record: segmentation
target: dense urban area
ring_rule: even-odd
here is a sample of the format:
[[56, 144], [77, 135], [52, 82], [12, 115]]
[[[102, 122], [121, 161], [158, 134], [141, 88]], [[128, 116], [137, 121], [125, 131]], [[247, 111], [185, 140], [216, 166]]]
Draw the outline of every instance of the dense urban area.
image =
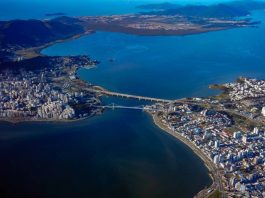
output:
[[191, 99], [185, 104], [176, 102], [165, 104], [157, 104], [149, 107], [149, 111], [158, 118], [158, 124], [177, 135], [177, 137], [183, 138], [183, 141], [202, 152], [202, 159], [207, 158], [205, 161], [210, 160], [213, 165], [212, 172], [215, 181], [211, 188], [206, 193], [212, 193], [216, 188], [227, 197], [265, 197], [265, 176], [264, 172], [265, 166], [265, 162], [264, 158], [265, 154], [264, 146], [265, 140], [265, 129], [264, 125], [265, 107], [264, 101], [265, 91], [265, 81], [246, 78], [241, 78], [235, 83], [228, 83], [219, 87], [225, 90], [219, 99], [213, 98], [208, 99], [202, 98], [197, 98]]
[[91, 67], [96, 63], [85, 56], [79, 56], [77, 57], [61, 57], [47, 58], [48, 60], [47, 64], [53, 65], [52, 67], [38, 68], [40, 69], [27, 71], [26, 69], [21, 69], [18, 71], [10, 70], [6, 70], [0, 73], [0, 119], [14, 122], [28, 120], [26, 121], [42, 120], [46, 121], [50, 120], [54, 121], [67, 120], [72, 120], [89, 116], [98, 112], [92, 106], [101, 103], [94, 94], [82, 89], [84, 82], [77, 79], [75, 72], [79, 65], [83, 65], [85, 67]]

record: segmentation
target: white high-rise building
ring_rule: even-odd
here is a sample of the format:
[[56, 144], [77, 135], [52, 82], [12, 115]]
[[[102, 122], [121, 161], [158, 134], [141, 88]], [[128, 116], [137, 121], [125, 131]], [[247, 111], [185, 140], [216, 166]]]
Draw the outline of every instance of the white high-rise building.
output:
[[233, 137], [233, 138], [238, 139], [240, 139], [242, 135], [240, 131], [236, 131], [238, 132], [234, 132]]
[[248, 142], [248, 138], [245, 134], [242, 139], [243, 142], [246, 143]]
[[213, 160], [215, 164], [219, 164], [220, 160], [220, 159], [219, 155], [215, 155]]
[[263, 107], [261, 113], [264, 117], [265, 115], [265, 107]]
[[256, 126], [253, 131], [254, 134], [258, 134], [259, 132], [259, 130]]
[[218, 140], [216, 140], [214, 146], [215, 148], [219, 148], [220, 144]]

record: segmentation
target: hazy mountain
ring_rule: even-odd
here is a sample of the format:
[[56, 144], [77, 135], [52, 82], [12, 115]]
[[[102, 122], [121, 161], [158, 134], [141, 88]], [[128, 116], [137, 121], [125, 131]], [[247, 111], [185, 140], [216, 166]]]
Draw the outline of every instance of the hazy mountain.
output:
[[233, 2], [207, 6], [205, 5], [188, 5], [182, 6], [175, 4], [166, 3], [162, 4], [151, 4], [144, 6], [140, 6], [140, 8], [150, 9], [154, 9], [158, 8], [163, 11], [159, 11], [145, 12], [149, 14], [168, 15], [181, 15], [186, 16], [201, 17], [205, 17], [210, 18], [208, 17], [223, 18], [228, 18], [245, 16], [251, 13], [250, 12], [250, 11], [260, 9], [265, 9], [265, 2], [251, 1], [237, 1]]
[[62, 39], [84, 32], [83, 27], [79, 24], [79, 20], [77, 19], [65, 17], [60, 17], [55, 19], [47, 21], [33, 20], [23, 20], [1, 21], [0, 24], [0, 43], [2, 47], [17, 45], [23, 47], [31, 47], [43, 45], [43, 44], [54, 41], [58, 39]]

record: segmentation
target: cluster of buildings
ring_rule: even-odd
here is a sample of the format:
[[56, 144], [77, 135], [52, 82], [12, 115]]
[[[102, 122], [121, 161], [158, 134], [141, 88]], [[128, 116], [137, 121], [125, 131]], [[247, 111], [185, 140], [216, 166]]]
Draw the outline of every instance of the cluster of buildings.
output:
[[19, 75], [14, 75], [8, 72], [0, 74], [0, 118], [6, 119], [17, 118], [46, 119], [70, 119], [75, 117], [75, 113], [74, 109], [69, 106], [69, 102], [73, 100], [73, 96], [58, 89], [54, 89], [53, 84], [47, 82], [44, 76], [49, 75], [44, 72], [38, 75], [32, 72], [24, 72]]
[[156, 15], [140, 15], [142, 16], [138, 16], [138, 18], [135, 22], [124, 25], [128, 28], [138, 29], [149, 30], [159, 30], [172, 31], [176, 31], [188, 29], [195, 29], [197, 28], [196, 24], [194, 24], [188, 20], [184, 17], [179, 15], [168, 16], [166, 15], [157, 17]]
[[220, 111], [206, 108], [202, 105], [192, 104], [179, 104], [175, 103], [163, 105], [158, 104], [152, 108], [155, 113], [160, 112], [159, 117], [160, 121], [173, 132], [183, 137], [204, 153], [204, 154], [216, 167], [221, 176], [221, 180], [227, 197], [241, 196], [252, 197], [265, 197], [265, 133], [264, 129], [255, 127], [252, 131], [237, 131], [231, 130], [234, 126], [234, 119], [224, 111]]
[[[93, 103], [97, 104], [99, 102], [97, 98], [95, 98], [93, 94], [78, 89], [78, 84], [76, 88], [71, 77], [75, 75], [75, 70], [64, 66], [73, 64], [72, 58], [59, 58], [61, 64], [57, 67], [26, 71], [27, 70], [12, 71], [8, 70], [0, 73], [0, 119], [5, 120], [68, 120], [88, 116], [93, 109], [91, 108], [81, 109], [77, 111], [77, 106], [84, 105], [92, 106]], [[77, 57], [77, 60], [84, 61], [90, 63], [83, 57]]]
[[[191, 144], [204, 153], [204, 154], [212, 163], [218, 172], [226, 197], [265, 197], [265, 126], [264, 122], [265, 108], [259, 111], [260, 119], [250, 118], [242, 114], [244, 118], [254, 121], [257, 125], [249, 125], [247, 130], [242, 130], [242, 125], [234, 117], [233, 112], [235, 112], [236, 116], [240, 116], [241, 110], [237, 109], [236, 105], [231, 105], [232, 109], [227, 109], [222, 102], [209, 99], [193, 99], [193, 102], [181, 103], [176, 102], [168, 104], [158, 104], [151, 106], [150, 111], [158, 116], [161, 123], [170, 130], [186, 139]], [[239, 82], [225, 85], [229, 90], [228, 94], [231, 98], [230, 103], [241, 105], [242, 101], [253, 99], [256, 104], [258, 102], [264, 104], [259, 99], [264, 96], [265, 90], [265, 81], [242, 78]], [[251, 112], [251, 109], [244, 108], [245, 111]]]
[[176, 30], [174, 31], [185, 29], [190, 29], [194, 28], [194, 30], [197, 26], [191, 22], [185, 17], [180, 15], [158, 15], [160, 16], [149, 14], [136, 15], [132, 14], [129, 14], [125, 15], [114, 15], [110, 16], [92, 17], [81, 17], [82, 20], [90, 24], [90, 23], [96, 25], [111, 25], [114, 23], [119, 26], [121, 27], [134, 29], [147, 30], [167, 30], [165, 31], [172, 30], [170, 31]]
[[229, 83], [225, 84], [225, 87], [229, 89], [229, 95], [231, 100], [233, 101], [237, 101], [245, 99], [252, 98], [264, 97], [265, 95], [265, 82], [264, 80], [260, 80], [248, 78], [241, 78], [237, 81], [239, 82], [231, 83]]

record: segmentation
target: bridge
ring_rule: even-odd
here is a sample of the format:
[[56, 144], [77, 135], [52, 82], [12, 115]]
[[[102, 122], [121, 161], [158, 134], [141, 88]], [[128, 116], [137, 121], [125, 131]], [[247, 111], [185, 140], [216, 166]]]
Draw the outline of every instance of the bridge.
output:
[[143, 106], [129, 106], [117, 105], [114, 103], [110, 103], [112, 104], [98, 106], [94, 106], [94, 107], [101, 108], [105, 108], [114, 109], [112, 110], [117, 109], [127, 109], [140, 110], [144, 111], [145, 110], [150, 110], [150, 108], [146, 106], [142, 105]]
[[94, 89], [87, 89], [88, 91], [97, 93], [109, 96], [119, 97], [123, 98], [134, 99], [146, 101], [161, 103], [167, 103], [172, 102], [172, 100], [164, 99], [155, 98], [151, 97], [140, 96], [136, 95], [126, 94], [116, 92], [112, 92], [104, 89], [100, 87], [97, 87], [97, 89], [93, 88]]

